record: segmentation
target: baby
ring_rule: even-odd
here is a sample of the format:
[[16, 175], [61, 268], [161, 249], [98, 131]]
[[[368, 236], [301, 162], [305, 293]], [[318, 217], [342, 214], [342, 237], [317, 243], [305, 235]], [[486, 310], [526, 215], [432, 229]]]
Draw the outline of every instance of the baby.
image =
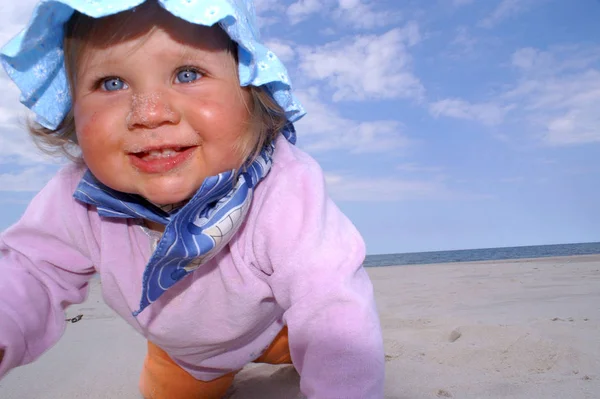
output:
[[34, 361], [60, 339], [65, 327], [64, 308], [85, 301], [89, 279], [98, 273], [105, 302], [149, 342], [139, 385], [146, 399], [222, 398], [237, 372], [249, 363], [292, 364], [299, 373], [301, 392], [309, 398], [383, 398], [384, 363], [381, 332], [370, 280], [362, 266], [365, 244], [356, 229], [327, 196], [322, 171], [314, 160], [295, 146], [294, 123], [305, 113], [291, 92], [288, 74], [278, 58], [259, 41], [252, 0], [42, 0], [28, 27], [1, 50], [0, 61], [22, 93], [21, 101], [37, 115], [29, 130], [47, 148], [65, 151], [73, 159], [34, 198], [22, 218], [0, 236], [0, 378], [11, 369]]

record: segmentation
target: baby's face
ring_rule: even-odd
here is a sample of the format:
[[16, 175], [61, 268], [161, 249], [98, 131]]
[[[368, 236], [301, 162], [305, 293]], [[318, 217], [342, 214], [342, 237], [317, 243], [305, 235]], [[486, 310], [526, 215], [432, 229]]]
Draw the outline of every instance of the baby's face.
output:
[[[228, 49], [230, 39], [219, 29], [193, 25], [164, 12], [151, 16], [143, 9], [136, 12], [125, 28], [126, 39], [106, 44], [106, 40], [90, 40], [84, 48], [82, 60], [77, 67], [74, 91], [74, 114], [78, 140], [87, 166], [102, 183], [116, 190], [140, 195], [157, 204], [175, 203], [192, 197], [206, 177], [238, 167], [242, 162], [236, 145], [249, 133], [249, 112], [250, 96], [247, 90], [240, 88], [235, 61]], [[106, 20], [106, 32], [111, 33], [121, 18], [117, 16]], [[153, 23], [159, 27], [147, 35]]]

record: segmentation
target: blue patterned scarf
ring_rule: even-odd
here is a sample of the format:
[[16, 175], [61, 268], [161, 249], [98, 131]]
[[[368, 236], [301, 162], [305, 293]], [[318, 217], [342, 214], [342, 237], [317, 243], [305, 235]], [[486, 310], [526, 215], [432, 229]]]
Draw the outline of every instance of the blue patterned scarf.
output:
[[[168, 289], [215, 256], [230, 240], [237, 231], [244, 220], [251, 202], [255, 186], [268, 174], [271, 167], [275, 144], [271, 143], [263, 149], [261, 153], [243, 172], [238, 174], [233, 170], [206, 178], [197, 192], [184, 206], [167, 212], [138, 195], [128, 194], [116, 191], [102, 184], [88, 170], [80, 182], [73, 196], [78, 200], [96, 207], [99, 215], [110, 218], [141, 218], [165, 225], [165, 230], [144, 272], [142, 295], [139, 310], [134, 312], [134, 317], [156, 300]], [[293, 125], [289, 124], [282, 133], [291, 143], [295, 143], [295, 133]]]

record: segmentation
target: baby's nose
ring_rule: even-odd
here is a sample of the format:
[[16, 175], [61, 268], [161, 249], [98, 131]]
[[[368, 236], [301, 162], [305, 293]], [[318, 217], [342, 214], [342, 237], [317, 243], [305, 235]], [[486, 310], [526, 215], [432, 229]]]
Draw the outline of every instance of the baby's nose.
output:
[[132, 96], [130, 113], [128, 114], [126, 122], [129, 129], [143, 128], [148, 129], [159, 127], [165, 124], [176, 124], [180, 122], [180, 114], [174, 110], [169, 101], [168, 97], [158, 92], [153, 93], [135, 94]]

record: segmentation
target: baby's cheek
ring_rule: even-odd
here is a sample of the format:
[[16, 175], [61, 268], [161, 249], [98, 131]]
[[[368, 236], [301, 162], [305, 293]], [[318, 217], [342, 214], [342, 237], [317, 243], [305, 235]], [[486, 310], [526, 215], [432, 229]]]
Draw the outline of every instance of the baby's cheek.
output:
[[102, 164], [106, 162], [114, 152], [115, 146], [115, 133], [110, 129], [106, 129], [97, 121], [101, 119], [98, 114], [94, 113], [87, 118], [82, 118], [77, 126], [77, 137], [79, 146], [84, 160], [89, 167], [98, 163]]
[[83, 110], [76, 106], [74, 108], [74, 118], [76, 130], [78, 137], [83, 136], [85, 132], [89, 129], [89, 126], [97, 122], [98, 117], [96, 112], [86, 112], [85, 109]]
[[[94, 129], [93, 124], [88, 121], [83, 121], [79, 120], [81, 121], [76, 121], [76, 133], [79, 145], [84, 152], [87, 148], [93, 145], [94, 138], [94, 134], [92, 133]], [[91, 116], [90, 120], [93, 118]]]

